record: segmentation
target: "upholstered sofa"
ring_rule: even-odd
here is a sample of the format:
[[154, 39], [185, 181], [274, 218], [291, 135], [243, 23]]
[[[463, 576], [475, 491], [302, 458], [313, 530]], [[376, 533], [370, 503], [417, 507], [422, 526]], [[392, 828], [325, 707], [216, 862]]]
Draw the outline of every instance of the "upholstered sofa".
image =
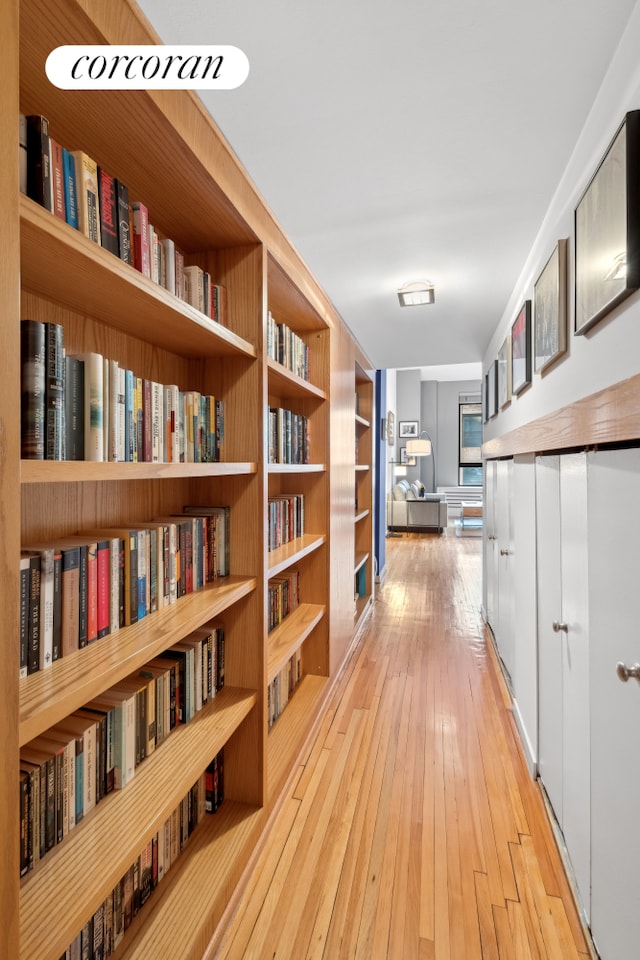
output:
[[430, 494], [425, 492], [424, 484], [420, 481], [415, 481], [411, 483], [403, 477], [394, 485], [393, 490], [389, 496], [389, 528], [396, 530], [426, 530], [442, 532], [446, 530], [448, 521], [446, 501], [443, 494]]

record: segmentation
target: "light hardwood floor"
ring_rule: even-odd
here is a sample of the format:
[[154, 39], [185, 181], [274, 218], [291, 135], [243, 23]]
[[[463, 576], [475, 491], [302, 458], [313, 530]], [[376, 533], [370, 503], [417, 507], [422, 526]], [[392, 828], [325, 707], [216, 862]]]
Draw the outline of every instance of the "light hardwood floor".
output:
[[481, 540], [455, 537], [451, 527], [447, 536], [414, 535], [387, 541], [387, 574], [367, 622], [252, 871], [236, 911], [218, 941], [216, 960], [287, 958], [294, 960], [383, 960], [576, 960], [589, 954], [537, 787], [527, 772], [509, 709], [508, 696], [486, 640], [481, 617]]

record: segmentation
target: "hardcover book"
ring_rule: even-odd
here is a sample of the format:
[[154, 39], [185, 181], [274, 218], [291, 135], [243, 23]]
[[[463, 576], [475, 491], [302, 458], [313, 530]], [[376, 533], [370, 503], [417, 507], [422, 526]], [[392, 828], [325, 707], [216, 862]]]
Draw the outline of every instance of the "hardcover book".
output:
[[129, 196], [127, 186], [116, 178], [115, 185], [117, 212], [118, 242], [118, 254], [121, 260], [131, 265], [133, 264], [133, 259], [131, 242]]
[[75, 229], [79, 229], [78, 216], [75, 165], [74, 157], [67, 149], [62, 147], [63, 163], [64, 184], [65, 204], [65, 214], [66, 222]]
[[96, 162], [83, 151], [74, 151], [75, 174], [78, 218], [78, 227], [83, 234], [97, 244], [101, 242], [98, 184], [98, 170]]
[[101, 167], [97, 167], [98, 190], [100, 217], [100, 236], [101, 246], [116, 256], [119, 256], [118, 225], [116, 187], [115, 179]]
[[61, 145], [50, 137], [51, 159], [51, 173], [53, 197], [53, 212], [61, 220], [66, 221], [65, 194], [63, 153]]
[[25, 459], [45, 459], [45, 394], [46, 372], [45, 337], [45, 325], [36, 320], [21, 320], [21, 456]]
[[51, 175], [49, 134], [48, 120], [43, 116], [30, 114], [26, 117], [27, 127], [27, 195], [51, 212], [53, 207], [53, 195]]

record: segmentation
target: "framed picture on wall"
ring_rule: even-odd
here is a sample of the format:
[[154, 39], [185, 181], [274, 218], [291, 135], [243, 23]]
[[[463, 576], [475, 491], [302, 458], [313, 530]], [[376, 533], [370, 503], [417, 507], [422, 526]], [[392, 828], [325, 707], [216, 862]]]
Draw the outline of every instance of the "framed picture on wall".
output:
[[498, 413], [497, 398], [497, 370], [498, 362], [496, 358], [491, 364], [488, 370], [487, 393], [487, 411], [488, 419], [492, 418]]
[[404, 465], [411, 466], [416, 466], [416, 458], [412, 456], [407, 455], [406, 445], [405, 446], [400, 447], [400, 463]]
[[406, 438], [418, 438], [418, 429], [419, 425], [418, 421], [399, 421], [398, 430], [398, 435], [399, 439]]
[[640, 183], [638, 179], [640, 160], [640, 109], [627, 113], [575, 210], [575, 334], [583, 334], [640, 285]]
[[391, 446], [395, 441], [395, 418], [394, 414], [390, 411], [388, 411], [387, 418], [387, 443]]
[[512, 379], [512, 394], [517, 395], [531, 382], [531, 300], [526, 300], [517, 315], [512, 325], [511, 332], [511, 357]]
[[497, 405], [499, 410], [507, 406], [511, 400], [511, 339], [509, 334], [505, 339], [499, 351], [497, 361], [497, 386], [498, 396]]
[[541, 373], [567, 351], [567, 253], [568, 241], [564, 239], [558, 241], [552, 254], [534, 285], [534, 334], [534, 372]]

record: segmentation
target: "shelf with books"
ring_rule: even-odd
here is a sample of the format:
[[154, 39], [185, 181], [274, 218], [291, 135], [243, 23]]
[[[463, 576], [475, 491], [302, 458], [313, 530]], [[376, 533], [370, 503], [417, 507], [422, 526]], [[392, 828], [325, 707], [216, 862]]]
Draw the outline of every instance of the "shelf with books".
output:
[[229, 576], [223, 578], [128, 627], [124, 628], [54, 662], [49, 668], [34, 673], [20, 681], [19, 742], [21, 746], [41, 733], [96, 696], [102, 691], [140, 667], [210, 619], [218, 617], [256, 589], [256, 577]]
[[257, 462], [175, 463], [137, 463], [73, 461], [20, 460], [20, 479], [22, 484], [82, 482], [96, 481], [167, 480], [186, 478], [210, 478], [256, 474], [257, 470]]
[[326, 391], [298, 376], [275, 360], [268, 358], [267, 362], [269, 378], [269, 387], [271, 391], [294, 397], [313, 397], [324, 400], [327, 398]]
[[216, 323], [126, 263], [109, 253], [27, 197], [20, 196], [22, 285], [24, 289], [89, 315], [127, 333], [133, 333], [141, 339], [185, 356], [235, 356], [256, 357], [256, 347], [229, 328]]
[[368, 560], [370, 555], [367, 551], [366, 553], [357, 554], [355, 559], [354, 568], [354, 574], [358, 573], [358, 572]]
[[304, 642], [311, 632], [325, 615], [326, 609], [325, 605], [308, 603], [302, 603], [283, 620], [281, 624], [270, 633], [268, 639], [267, 664], [267, 683], [270, 683], [294, 653]]
[[278, 793], [291, 770], [292, 757], [297, 757], [312, 730], [313, 721], [317, 716], [319, 706], [325, 698], [330, 685], [330, 679], [325, 676], [306, 674], [302, 679], [286, 709], [282, 713], [269, 732], [268, 795], [272, 796]]
[[[59, 957], [123, 875], [140, 850], [159, 829], [212, 759], [241, 725], [257, 702], [256, 692], [226, 687], [188, 723], [175, 729], [171, 735], [136, 771], [134, 778], [124, 789], [110, 793], [40, 863], [22, 884], [20, 894], [20, 915], [24, 934], [21, 940], [20, 956], [26, 960]], [[55, 925], [41, 923], [42, 916], [57, 917]], [[87, 870], [87, 853], [90, 849], [93, 867]]]

